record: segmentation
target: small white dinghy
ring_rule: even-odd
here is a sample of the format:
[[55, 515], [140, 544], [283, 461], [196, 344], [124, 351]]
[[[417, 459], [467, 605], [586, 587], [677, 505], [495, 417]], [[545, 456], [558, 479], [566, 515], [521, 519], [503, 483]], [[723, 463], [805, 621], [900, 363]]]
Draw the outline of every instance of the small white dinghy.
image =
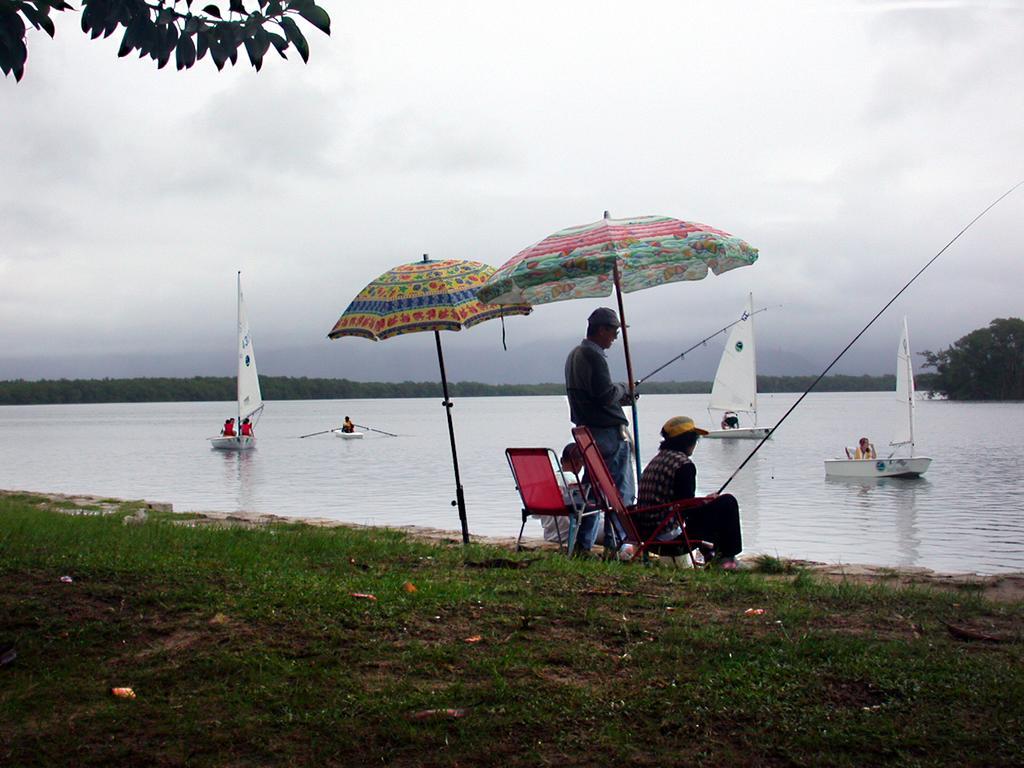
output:
[[336, 437], [347, 440], [363, 439], [365, 433], [359, 432], [345, 432], [339, 429], [332, 430], [332, 431]]
[[[237, 395], [237, 419], [236, 430], [240, 433], [243, 420], [248, 417], [252, 421], [264, 408], [256, 366], [254, 350], [251, 339], [248, 319], [241, 289], [239, 271], [238, 276], [237, 304], [238, 348]], [[237, 434], [233, 436], [221, 436], [209, 438], [212, 448], [222, 450], [248, 450], [256, 447], [256, 437]]]
[[909, 446], [910, 457], [896, 457], [892, 455], [886, 458], [862, 459], [839, 458], [824, 461], [826, 476], [830, 478], [880, 478], [884, 477], [907, 478], [918, 477], [924, 474], [930, 466], [932, 458], [914, 455], [915, 391], [907, 324], [905, 317], [897, 357], [896, 394], [899, 401], [906, 403], [908, 416], [906, 425], [901, 427], [890, 443], [892, 447]]
[[748, 295], [748, 299], [742, 319], [730, 330], [715, 377], [708, 409], [709, 417], [715, 411], [751, 414], [755, 426], [713, 430], [708, 431], [705, 439], [762, 439], [768, 435], [770, 428], [757, 426], [757, 399], [756, 360], [753, 325], [752, 295]]

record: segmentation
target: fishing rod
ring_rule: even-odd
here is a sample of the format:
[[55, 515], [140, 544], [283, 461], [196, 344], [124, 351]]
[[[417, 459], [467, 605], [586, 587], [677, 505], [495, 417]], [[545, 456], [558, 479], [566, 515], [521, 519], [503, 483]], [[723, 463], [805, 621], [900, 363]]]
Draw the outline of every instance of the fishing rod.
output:
[[354, 426], [367, 430], [380, 433], [388, 436], [395, 437], [399, 437], [399, 435], [381, 430], [373, 428], [363, 425], [355, 424]]
[[945, 245], [896, 293], [843, 349], [811, 384], [807, 389], [760, 441], [716, 493], [721, 494], [736, 476], [765, 443], [828, 372], [853, 345], [898, 298], [952, 245], [985, 214], [1024, 183], [1022, 179], [1001, 195], [978, 214]]
[[703, 345], [710, 340], [723, 333], [739, 323], [742, 322], [755, 315], [768, 310], [770, 307], [764, 307], [750, 313], [744, 312], [741, 318], [727, 325], [698, 342], [665, 363], [643, 378], [635, 382], [635, 387], [638, 387], [646, 381], [673, 363], [684, 358], [686, 354]]

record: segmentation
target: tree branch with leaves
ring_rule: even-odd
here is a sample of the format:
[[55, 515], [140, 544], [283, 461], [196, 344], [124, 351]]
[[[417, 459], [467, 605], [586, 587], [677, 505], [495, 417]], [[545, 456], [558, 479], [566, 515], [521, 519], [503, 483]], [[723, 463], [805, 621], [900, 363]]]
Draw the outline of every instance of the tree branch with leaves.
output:
[[[283, 59], [293, 46], [305, 63], [309, 57], [309, 45], [298, 23], [299, 19], [330, 35], [330, 16], [312, 0], [227, 0], [226, 14], [221, 4], [212, 3], [193, 13], [193, 0], [81, 0], [81, 29], [93, 39], [106, 38], [123, 29], [118, 56], [123, 57], [137, 51], [140, 57], [150, 57], [162, 69], [174, 55], [177, 70], [188, 69], [208, 55], [219, 71], [228, 63], [236, 65], [241, 47], [254, 69], [260, 70], [265, 56], [272, 46]], [[29, 27], [46, 32], [52, 39], [55, 35], [52, 13], [76, 10], [64, 0], [0, 0], [0, 71], [21, 81], [28, 56], [26, 34]]]

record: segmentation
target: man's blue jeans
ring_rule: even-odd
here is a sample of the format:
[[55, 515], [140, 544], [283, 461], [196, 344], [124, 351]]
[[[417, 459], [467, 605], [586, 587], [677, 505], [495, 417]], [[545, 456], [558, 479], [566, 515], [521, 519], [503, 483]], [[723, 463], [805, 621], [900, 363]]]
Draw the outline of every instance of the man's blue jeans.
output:
[[[635, 484], [630, 457], [630, 443], [623, 438], [621, 427], [589, 427], [591, 432], [625, 504], [633, 505], [635, 497]], [[590, 551], [596, 538], [597, 532], [598, 514], [583, 518], [578, 534], [579, 547]], [[613, 527], [613, 516], [605, 515], [605, 528], [604, 535], [605, 547], [617, 548], [611, 542], [621, 542], [625, 537], [625, 533], [616, 519]]]

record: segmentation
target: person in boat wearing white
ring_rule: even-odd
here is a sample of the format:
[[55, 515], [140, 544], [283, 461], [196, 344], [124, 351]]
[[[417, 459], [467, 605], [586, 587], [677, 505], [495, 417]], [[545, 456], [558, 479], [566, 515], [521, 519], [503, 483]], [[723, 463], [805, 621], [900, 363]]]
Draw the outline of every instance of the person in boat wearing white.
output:
[[235, 436], [235, 430], [234, 426], [235, 418], [230, 418], [226, 420], [222, 429], [221, 435], [226, 437], [230, 437]]
[[721, 429], [725, 430], [730, 429], [735, 429], [739, 427], [739, 420], [737, 414], [732, 411], [727, 411], [723, 413], [723, 417], [721, 423]]
[[[625, 503], [632, 504], [635, 496], [635, 485], [630, 460], [630, 445], [625, 430], [628, 423], [622, 406], [632, 402], [626, 384], [612, 382], [605, 353], [612, 345], [619, 334], [620, 322], [614, 310], [601, 306], [588, 317], [587, 337], [569, 353], [564, 366], [565, 386], [570, 409], [570, 419], [575, 425], [589, 428]], [[618, 522], [605, 517], [605, 541], [622, 541], [625, 533], [616, 525], [614, 532], [609, 528]]]
[[852, 454], [848, 448], [846, 449], [847, 457], [856, 460], [872, 460], [877, 458], [875, 448], [866, 436], [859, 439], [857, 447]]
[[[686, 416], [677, 416], [666, 421], [661, 430], [662, 440], [659, 451], [643, 471], [639, 485], [639, 507], [650, 507], [695, 497], [697, 469], [691, 459], [700, 436], [708, 434], [706, 430], [697, 427], [692, 419]], [[686, 511], [684, 518], [690, 538], [711, 542], [714, 546], [717, 565], [725, 570], [734, 570], [738, 567], [735, 557], [742, 549], [738, 501], [730, 494], [710, 494], [708, 504]], [[650, 535], [662, 519], [659, 511], [635, 516], [639, 532], [645, 537]], [[672, 557], [674, 561], [687, 555], [683, 548], [678, 546], [662, 546], [657, 548], [663, 556]], [[679, 537], [682, 532], [677, 525], [658, 537], [667, 540]]]
[[245, 418], [242, 423], [240, 430], [240, 434], [243, 436], [253, 436], [253, 432], [252, 425], [249, 418]]
[[344, 433], [355, 433], [355, 427], [354, 423], [350, 419], [350, 417], [346, 416], [342, 425], [341, 430]]

